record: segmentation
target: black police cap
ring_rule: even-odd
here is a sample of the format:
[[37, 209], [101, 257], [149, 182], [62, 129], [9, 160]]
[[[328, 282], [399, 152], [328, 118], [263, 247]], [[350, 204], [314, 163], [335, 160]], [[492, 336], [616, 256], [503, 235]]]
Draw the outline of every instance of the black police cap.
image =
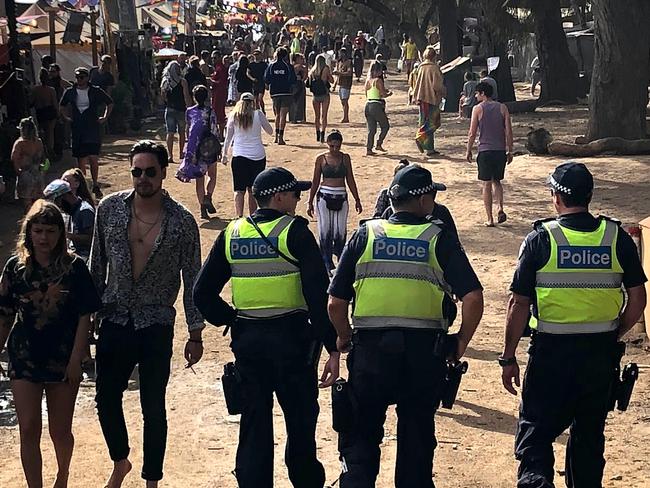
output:
[[583, 163], [579, 163], [572, 161], [568, 161], [558, 166], [557, 166], [553, 173], [547, 178], [547, 184], [555, 191], [562, 194], [580, 197], [585, 197], [591, 194], [594, 186], [593, 177], [589, 170]]
[[305, 191], [311, 188], [311, 181], [301, 181], [297, 180], [292, 173], [284, 168], [278, 167], [274, 167], [262, 171], [255, 179], [253, 185], [253, 196], [269, 196], [277, 193], [291, 191]]
[[426, 194], [447, 190], [444, 184], [433, 182], [431, 173], [426, 169], [417, 165], [409, 165], [397, 172], [388, 190], [389, 197], [396, 200], [412, 197], [417, 197]]

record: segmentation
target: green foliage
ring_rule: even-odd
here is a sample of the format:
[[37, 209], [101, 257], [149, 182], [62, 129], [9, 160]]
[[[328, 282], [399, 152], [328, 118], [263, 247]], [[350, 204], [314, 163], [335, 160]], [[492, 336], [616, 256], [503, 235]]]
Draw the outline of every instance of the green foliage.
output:
[[132, 92], [130, 85], [121, 80], [116, 84], [111, 93], [114, 103], [112, 112], [109, 121], [111, 132], [117, 134], [121, 134], [126, 133], [129, 120], [133, 113]]

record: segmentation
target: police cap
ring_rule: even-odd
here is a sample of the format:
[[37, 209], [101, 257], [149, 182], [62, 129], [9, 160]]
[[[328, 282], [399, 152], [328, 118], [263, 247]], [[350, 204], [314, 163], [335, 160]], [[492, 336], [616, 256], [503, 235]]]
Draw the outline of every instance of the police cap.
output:
[[585, 197], [589, 195], [593, 192], [593, 176], [584, 164], [572, 161], [568, 161], [558, 166], [557, 166], [553, 173], [547, 178], [547, 184], [555, 191], [562, 194], [580, 197]]
[[305, 191], [311, 188], [311, 181], [298, 181], [291, 172], [284, 168], [278, 167], [274, 167], [262, 171], [255, 179], [253, 183], [253, 195], [257, 197], [262, 196], [269, 196], [276, 193], [292, 191]]
[[447, 190], [444, 184], [433, 182], [430, 171], [418, 165], [409, 165], [397, 172], [388, 190], [388, 194], [390, 198], [396, 200], [419, 196], [430, 193]]

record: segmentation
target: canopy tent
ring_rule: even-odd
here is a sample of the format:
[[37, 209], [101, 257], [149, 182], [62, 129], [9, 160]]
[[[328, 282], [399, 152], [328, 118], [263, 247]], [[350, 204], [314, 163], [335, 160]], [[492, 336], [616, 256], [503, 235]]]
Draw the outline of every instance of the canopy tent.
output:
[[176, 59], [180, 54], [184, 54], [186, 52], [171, 48], [164, 48], [154, 53], [154, 59]]

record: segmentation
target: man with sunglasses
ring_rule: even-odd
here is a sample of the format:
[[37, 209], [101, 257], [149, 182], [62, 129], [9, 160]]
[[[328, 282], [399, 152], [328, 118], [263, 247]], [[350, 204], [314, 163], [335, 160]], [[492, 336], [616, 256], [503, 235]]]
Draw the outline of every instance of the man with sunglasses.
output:
[[135, 144], [129, 153], [133, 190], [120, 192], [105, 197], [98, 206], [89, 267], [105, 306], [96, 316], [101, 322], [96, 356], [97, 374], [96, 384], [97, 390], [96, 400], [100, 424], [114, 464], [113, 472], [107, 484], [109, 488], [119, 487], [130, 470], [128, 437], [122, 407], [122, 397], [135, 366], [139, 366], [140, 396], [144, 421], [144, 460], [142, 474], [149, 488], [157, 486], [157, 482], [162, 479], [167, 429], [165, 402], [166, 386], [169, 378], [176, 311], [174, 306], [180, 287], [181, 275], [184, 283], [183, 301], [189, 336], [183, 351], [189, 367], [200, 360], [203, 352], [201, 336], [204, 325], [202, 316], [192, 301], [192, 286], [201, 264], [199, 232], [195, 219], [187, 209], [173, 199], [162, 187], [168, 164], [168, 154], [164, 145], [145, 140]]
[[[89, 164], [93, 183], [92, 191], [99, 200], [102, 196], [98, 181], [99, 156], [101, 147], [101, 125], [107, 121], [113, 106], [113, 100], [105, 91], [98, 87], [89, 84], [89, 70], [84, 67], [78, 67], [75, 71], [76, 83], [65, 91], [60, 103], [64, 119], [71, 123], [72, 143], [72, 155], [77, 158], [79, 167], [85, 174], [87, 165]], [[104, 107], [102, 115], [99, 116], [100, 107]]]
[[[307, 220], [294, 215], [301, 192], [311, 188], [311, 182], [297, 180], [284, 168], [270, 168], [259, 174], [253, 182], [253, 194], [260, 208], [250, 217], [235, 220], [220, 234], [198, 276], [193, 293], [195, 303], [208, 322], [232, 328], [232, 348], [241, 382], [241, 392], [244, 397], [235, 472], [239, 488], [269, 487], [273, 485], [273, 392], [284, 412], [288, 440], [285, 457], [291, 483], [297, 488], [325, 486], [325, 471], [316, 456], [315, 430], [319, 409], [318, 402], [317, 367], [322, 341], [330, 355], [322, 373], [320, 387], [324, 388], [332, 385], [339, 375], [339, 354], [336, 350], [335, 333], [326, 311], [328, 277], [315, 238], [309, 229]], [[219, 297], [227, 281], [231, 282], [233, 307]]]

